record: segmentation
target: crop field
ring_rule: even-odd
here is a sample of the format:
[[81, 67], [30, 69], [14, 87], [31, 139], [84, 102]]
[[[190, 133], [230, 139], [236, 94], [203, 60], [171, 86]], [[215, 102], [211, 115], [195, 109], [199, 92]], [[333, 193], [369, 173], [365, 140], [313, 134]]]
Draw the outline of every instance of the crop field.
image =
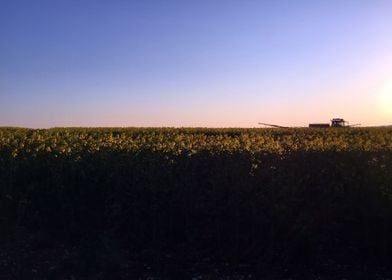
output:
[[253, 277], [272, 279], [384, 279], [391, 276], [392, 258], [392, 128], [268, 129], [147, 128], [57, 128], [41, 130], [3, 127], [0, 133], [0, 279], [143, 279], [148, 276], [152, 279], [220, 279], [228, 275], [238, 279]]

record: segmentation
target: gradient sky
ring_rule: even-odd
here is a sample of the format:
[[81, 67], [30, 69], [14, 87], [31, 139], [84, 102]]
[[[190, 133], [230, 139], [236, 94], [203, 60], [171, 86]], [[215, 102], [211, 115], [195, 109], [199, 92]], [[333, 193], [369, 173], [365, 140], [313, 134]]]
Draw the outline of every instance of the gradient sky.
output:
[[140, 0], [136, 1], [116, 0], [99, 1], [87, 0], [0, 0], [0, 126], [48, 127], [57, 126], [197, 126], [220, 127], [254, 127], [260, 122], [305, 126], [310, 122], [327, 122], [334, 117], [342, 117], [353, 123], [368, 125], [392, 124], [392, 0], [345, 0], [311, 1], [273, 0], [269, 1], [241, 0]]

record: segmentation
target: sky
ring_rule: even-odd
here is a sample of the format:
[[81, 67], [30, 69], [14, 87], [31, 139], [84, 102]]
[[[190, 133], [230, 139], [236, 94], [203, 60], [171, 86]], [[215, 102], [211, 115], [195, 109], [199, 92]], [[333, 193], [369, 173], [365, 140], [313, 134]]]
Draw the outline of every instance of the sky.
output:
[[62, 0], [0, 0], [0, 126], [18, 126], [38, 128], [65, 126], [96, 126], [257, 127], [259, 122], [293, 126], [306, 126], [311, 122], [327, 122], [337, 116], [364, 125], [392, 125], [392, 0], [331, 0], [327, 1], [287, 0], [138, 0]]

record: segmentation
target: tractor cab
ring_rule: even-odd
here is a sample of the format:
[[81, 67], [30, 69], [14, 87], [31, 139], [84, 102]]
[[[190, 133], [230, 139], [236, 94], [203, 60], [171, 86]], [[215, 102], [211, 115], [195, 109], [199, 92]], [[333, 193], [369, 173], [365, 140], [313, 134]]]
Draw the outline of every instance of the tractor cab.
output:
[[345, 119], [339, 118], [335, 118], [331, 120], [331, 127], [345, 127], [347, 122], [347, 124], [349, 123], [344, 120]]

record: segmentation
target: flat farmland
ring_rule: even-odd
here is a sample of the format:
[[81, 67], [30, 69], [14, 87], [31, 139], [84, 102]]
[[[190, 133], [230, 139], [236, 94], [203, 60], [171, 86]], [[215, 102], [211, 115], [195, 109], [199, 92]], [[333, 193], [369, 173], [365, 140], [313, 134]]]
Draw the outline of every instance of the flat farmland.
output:
[[191, 279], [199, 275], [203, 279], [216, 279], [236, 275], [245, 279], [249, 276], [272, 279], [294, 278], [325, 279], [358, 279], [364, 275], [369, 279], [383, 279], [391, 275], [392, 251], [392, 128], [271, 129], [145, 128], [57, 128], [42, 129], [0, 128], [0, 204], [1, 252], [0, 275], [9, 279], [122, 279], [152, 277], [159, 279]]

